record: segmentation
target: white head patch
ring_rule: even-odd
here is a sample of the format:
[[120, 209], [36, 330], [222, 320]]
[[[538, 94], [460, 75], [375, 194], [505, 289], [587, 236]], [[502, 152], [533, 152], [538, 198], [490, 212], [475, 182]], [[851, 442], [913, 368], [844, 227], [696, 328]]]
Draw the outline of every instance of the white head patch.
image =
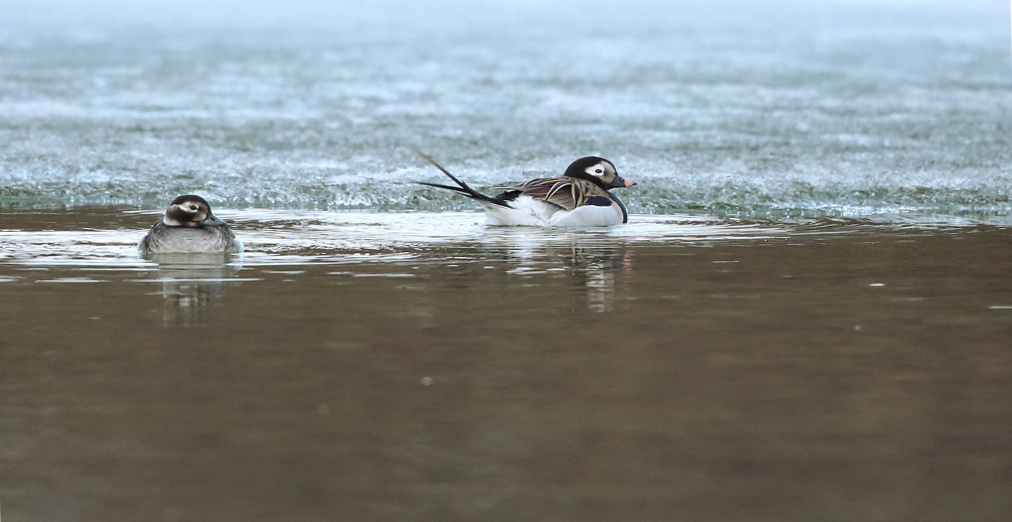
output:
[[590, 175], [601, 178], [605, 178], [609, 176], [614, 176], [616, 172], [614, 167], [609, 162], [599, 162], [585, 169], [585, 172]]

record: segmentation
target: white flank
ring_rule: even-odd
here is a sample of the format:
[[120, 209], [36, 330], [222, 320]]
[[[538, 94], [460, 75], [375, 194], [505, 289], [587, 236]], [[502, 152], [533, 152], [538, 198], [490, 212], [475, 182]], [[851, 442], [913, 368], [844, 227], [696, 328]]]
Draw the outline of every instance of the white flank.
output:
[[623, 214], [621, 208], [617, 205], [613, 204], [606, 207], [586, 205], [578, 207], [571, 211], [560, 211], [554, 214], [549, 223], [552, 226], [569, 227], [586, 227], [609, 226], [623, 223]]
[[582, 206], [570, 211], [562, 210], [557, 206], [522, 194], [514, 200], [509, 202], [513, 208], [508, 208], [485, 202], [480, 202], [486, 209], [486, 225], [527, 226], [588, 227], [597, 226], [608, 226], [622, 223], [623, 218], [621, 209], [615, 204], [607, 207], [593, 206]]

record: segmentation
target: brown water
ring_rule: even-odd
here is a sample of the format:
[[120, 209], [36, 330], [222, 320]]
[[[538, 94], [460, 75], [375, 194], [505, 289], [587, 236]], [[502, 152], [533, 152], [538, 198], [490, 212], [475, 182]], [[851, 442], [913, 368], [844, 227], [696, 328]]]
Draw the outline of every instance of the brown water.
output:
[[759, 226], [685, 217], [649, 218], [611, 231], [555, 231], [482, 228], [479, 214], [301, 214], [218, 212], [234, 222], [250, 253], [223, 260], [139, 259], [132, 248], [154, 215], [100, 207], [70, 211], [6, 211], [0, 215], [0, 511], [7, 522], [34, 520], [433, 520], [1005, 521], [1012, 512], [1012, 235], [1008, 229], [966, 226], [886, 226], [855, 223]]

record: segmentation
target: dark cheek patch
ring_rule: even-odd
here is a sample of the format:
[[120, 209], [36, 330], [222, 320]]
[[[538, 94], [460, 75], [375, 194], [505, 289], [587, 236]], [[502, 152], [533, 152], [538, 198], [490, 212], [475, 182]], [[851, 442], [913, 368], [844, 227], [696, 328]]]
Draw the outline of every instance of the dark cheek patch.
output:
[[182, 211], [178, 207], [174, 207], [168, 210], [166, 214], [168, 218], [174, 221], [182, 223], [189, 221], [189, 217], [188, 214]]
[[586, 205], [606, 207], [611, 205], [612, 201], [608, 198], [603, 196], [593, 196], [589, 198], [583, 203]]

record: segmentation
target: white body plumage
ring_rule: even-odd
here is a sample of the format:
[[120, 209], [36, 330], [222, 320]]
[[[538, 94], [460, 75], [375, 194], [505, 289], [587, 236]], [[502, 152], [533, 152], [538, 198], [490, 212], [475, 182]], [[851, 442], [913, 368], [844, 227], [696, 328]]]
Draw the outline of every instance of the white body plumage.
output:
[[521, 195], [510, 202], [511, 208], [479, 201], [486, 210], [486, 225], [503, 226], [591, 227], [608, 226], [624, 223], [624, 213], [619, 205], [600, 206], [586, 205], [567, 210], [530, 196]]

